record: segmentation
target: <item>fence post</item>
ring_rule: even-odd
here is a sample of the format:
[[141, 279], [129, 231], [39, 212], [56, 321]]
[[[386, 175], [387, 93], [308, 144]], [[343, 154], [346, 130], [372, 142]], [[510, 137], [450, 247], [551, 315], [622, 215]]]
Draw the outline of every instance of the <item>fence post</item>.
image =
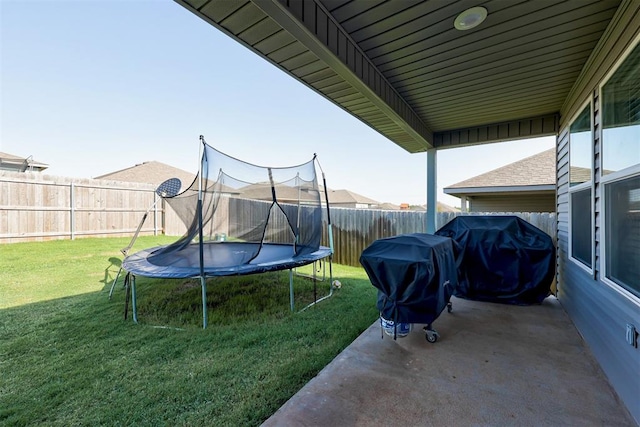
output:
[[154, 192], [154, 236], [158, 236], [158, 213], [157, 200], [158, 196], [156, 192]]
[[75, 240], [75, 203], [74, 190], [75, 188], [73, 180], [70, 184], [70, 236], [71, 240]]

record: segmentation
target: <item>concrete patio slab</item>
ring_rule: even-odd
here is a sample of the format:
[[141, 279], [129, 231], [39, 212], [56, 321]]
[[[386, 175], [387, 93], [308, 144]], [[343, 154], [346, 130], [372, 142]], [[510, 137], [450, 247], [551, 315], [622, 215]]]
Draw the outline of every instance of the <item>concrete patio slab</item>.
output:
[[409, 336], [395, 340], [387, 335], [382, 338], [379, 323], [375, 322], [312, 380], [278, 410], [263, 426], [574, 426], [636, 426], [633, 420], [610, 386], [604, 374], [558, 301], [551, 296], [538, 306], [515, 306], [471, 301], [453, 298], [453, 313], [443, 312], [433, 325], [441, 336], [434, 345], [426, 341], [421, 325], [415, 325]]

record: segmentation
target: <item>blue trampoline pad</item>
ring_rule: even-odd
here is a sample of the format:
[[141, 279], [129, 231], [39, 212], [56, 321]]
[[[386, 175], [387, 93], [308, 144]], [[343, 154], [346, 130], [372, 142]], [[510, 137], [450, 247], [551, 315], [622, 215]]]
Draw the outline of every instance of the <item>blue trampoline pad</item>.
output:
[[[229, 242], [208, 242], [203, 245], [204, 276], [220, 276], [243, 275], [289, 269], [306, 265], [327, 257], [332, 253], [328, 247], [320, 246], [318, 250], [312, 251], [299, 250], [299, 255], [295, 254], [293, 245], [268, 243], [263, 244], [257, 256], [251, 259], [259, 243]], [[200, 276], [200, 252], [198, 243], [192, 243], [170, 254], [163, 250], [168, 246], [160, 246], [140, 251], [127, 257], [123, 262], [123, 269], [135, 275], [154, 278], [191, 278]]]

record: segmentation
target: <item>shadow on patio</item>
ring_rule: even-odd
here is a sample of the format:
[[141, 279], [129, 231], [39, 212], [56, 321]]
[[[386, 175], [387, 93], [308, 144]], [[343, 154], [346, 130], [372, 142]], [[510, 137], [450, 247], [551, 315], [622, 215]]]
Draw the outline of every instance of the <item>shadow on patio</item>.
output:
[[426, 342], [422, 328], [416, 325], [408, 337], [395, 340], [385, 335], [381, 340], [381, 330], [377, 321], [368, 329], [269, 419], [262, 425], [267, 426], [385, 426], [437, 426], [448, 425], [465, 426], [498, 425], [538, 426], [545, 425], [588, 426], [599, 425], [633, 426], [634, 422], [612, 388], [559, 302], [551, 296], [539, 306], [514, 306], [471, 301], [452, 298], [453, 310], [451, 314], [443, 312], [433, 326], [441, 334], [436, 344]]

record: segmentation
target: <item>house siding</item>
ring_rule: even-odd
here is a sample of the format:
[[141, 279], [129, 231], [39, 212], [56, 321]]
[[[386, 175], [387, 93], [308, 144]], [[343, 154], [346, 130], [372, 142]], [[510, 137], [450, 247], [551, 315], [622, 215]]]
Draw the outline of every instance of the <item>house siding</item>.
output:
[[[625, 340], [626, 324], [632, 324], [640, 329], [640, 301], [626, 294], [617, 288], [602, 281], [603, 265], [600, 255], [602, 220], [602, 198], [603, 190], [600, 180], [600, 157], [601, 151], [600, 130], [601, 112], [598, 95], [600, 80], [591, 80], [593, 86], [579, 92], [586, 95], [581, 99], [574, 99], [572, 104], [567, 105], [557, 142], [558, 277], [558, 298], [603, 369], [613, 387], [636, 421], [640, 425], [640, 348], [630, 346]], [[569, 218], [568, 175], [569, 155], [568, 112], [577, 111], [589, 98], [593, 103], [594, 135], [593, 142], [595, 175], [592, 194], [594, 207], [593, 237], [594, 253], [593, 271], [589, 271], [569, 258]], [[637, 37], [640, 32], [631, 18], [631, 22], [616, 22], [609, 34], [617, 40], [606, 40], [604, 45], [615, 47], [610, 49], [611, 55], [603, 58], [602, 63], [594, 62], [598, 70], [586, 70], [587, 75], [605, 75], [602, 69], [611, 70], [631, 38]], [[640, 16], [640, 6], [636, 4], [637, 12], [634, 19]], [[619, 30], [622, 25], [625, 31]]]
[[493, 196], [476, 196], [469, 199], [469, 212], [555, 212], [555, 194], [552, 193], [547, 195], [543, 194], [529, 195], [515, 195]]

